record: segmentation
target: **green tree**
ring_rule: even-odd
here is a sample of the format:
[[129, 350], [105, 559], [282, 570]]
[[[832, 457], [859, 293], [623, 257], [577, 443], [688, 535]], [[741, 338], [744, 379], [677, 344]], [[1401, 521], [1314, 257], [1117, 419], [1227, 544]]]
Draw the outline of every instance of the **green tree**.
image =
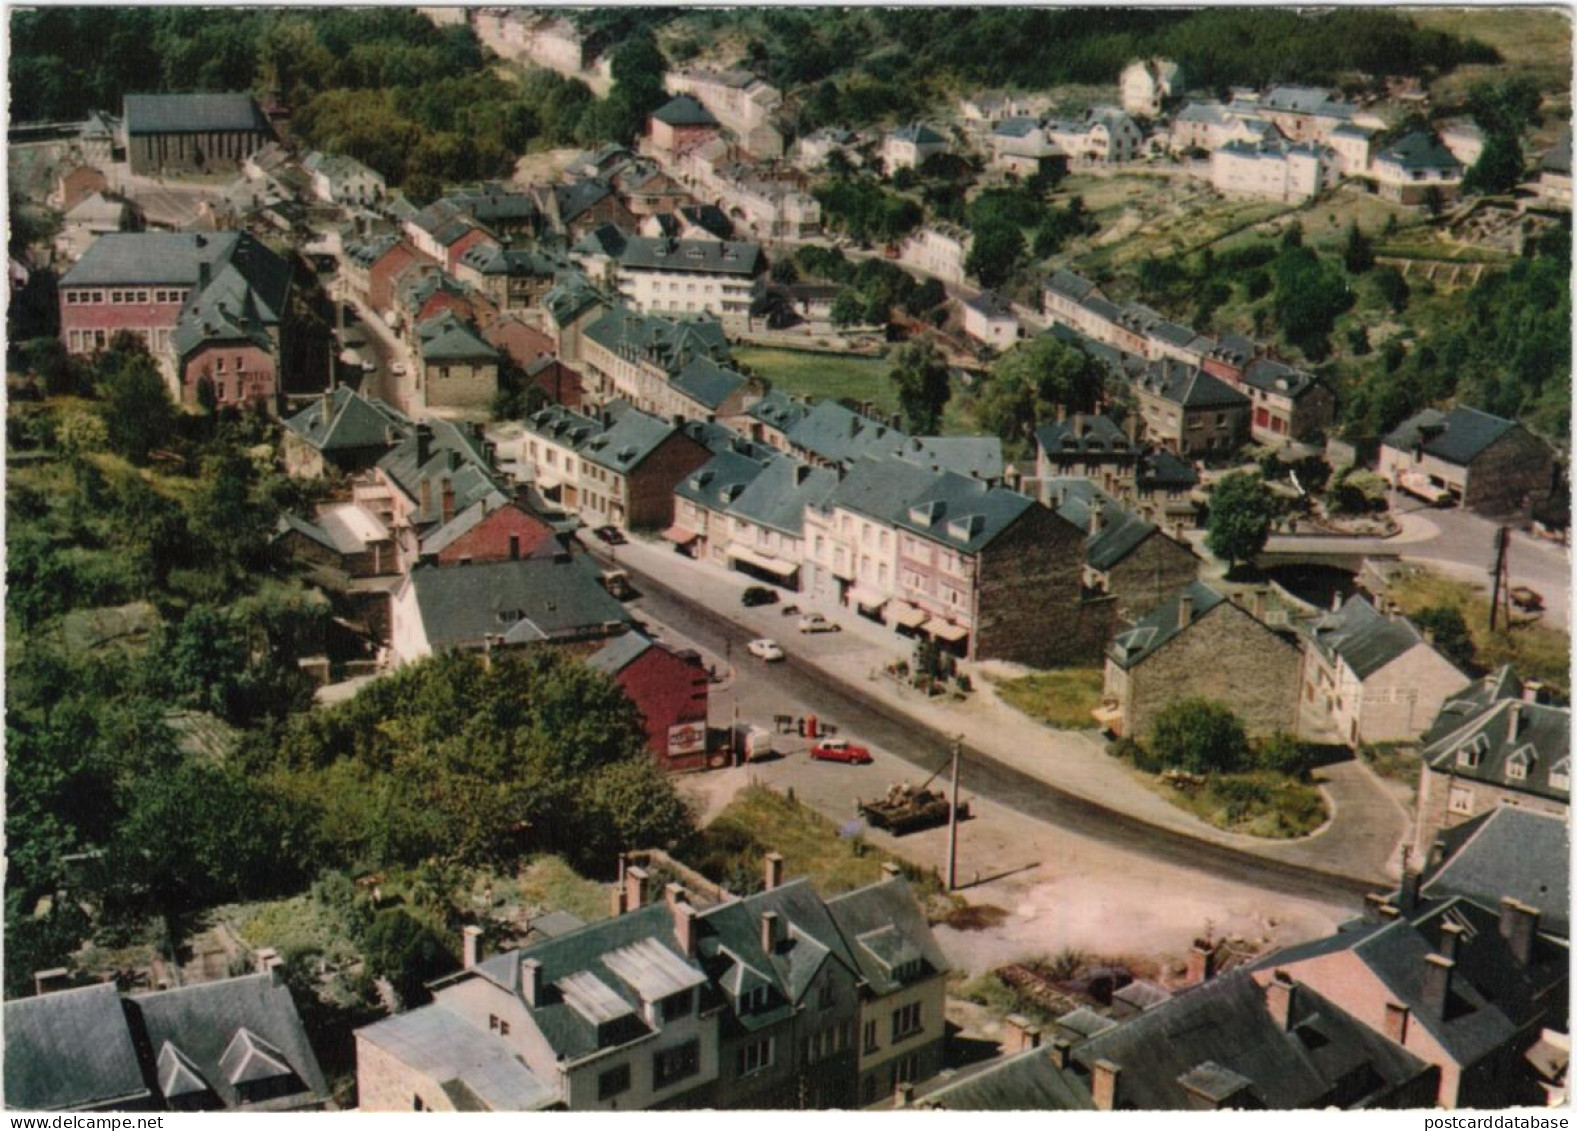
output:
[[1476, 650], [1471, 634], [1459, 608], [1452, 606], [1431, 606], [1414, 613], [1410, 618], [1416, 627], [1432, 637], [1434, 646], [1452, 663], [1465, 671], [1472, 671], [1476, 664]]
[[378, 913], [367, 930], [363, 942], [363, 952], [369, 968], [374, 975], [386, 978], [398, 993], [402, 1005], [408, 1008], [423, 1004], [431, 998], [425, 985], [456, 967], [454, 960], [442, 942], [432, 931], [404, 910], [393, 908]]
[[1487, 134], [1480, 158], [1467, 170], [1463, 180], [1463, 191], [1491, 194], [1511, 192], [1523, 179], [1525, 164], [1520, 142], [1516, 134], [1497, 130]]
[[1368, 272], [1374, 265], [1375, 260], [1372, 244], [1355, 219], [1350, 223], [1343, 252], [1344, 265], [1349, 273], [1359, 275]]
[[1274, 272], [1276, 284], [1273, 306], [1276, 319], [1286, 340], [1300, 349], [1312, 360], [1324, 359], [1329, 349], [1327, 338], [1337, 316], [1351, 306], [1353, 297], [1342, 274], [1308, 248], [1294, 245], [1283, 249], [1276, 259]]
[[1023, 235], [1019, 228], [1004, 222], [993, 222], [975, 229], [972, 246], [965, 262], [966, 271], [978, 278], [983, 287], [990, 289], [999, 287], [1007, 281], [1025, 248]]
[[1254, 759], [1261, 768], [1300, 780], [1306, 780], [1314, 766], [1314, 750], [1292, 734], [1278, 731], [1260, 741]]
[[830, 316], [833, 325], [841, 328], [851, 326], [860, 322], [863, 314], [863, 307], [857, 292], [851, 288], [845, 288], [839, 293], [832, 306]]
[[1250, 561], [1264, 548], [1276, 510], [1275, 502], [1259, 476], [1245, 472], [1231, 472], [1217, 481], [1210, 494], [1207, 543], [1211, 553], [1228, 564], [1229, 572], [1240, 563]]
[[174, 431], [175, 411], [165, 382], [152, 358], [144, 352], [135, 352], [124, 357], [101, 377], [102, 411], [111, 448], [134, 463], [145, 463], [151, 451], [168, 443]]
[[945, 359], [928, 341], [916, 341], [907, 344], [899, 351], [888, 377], [897, 385], [899, 403], [908, 431], [914, 435], [935, 435], [940, 429], [943, 411], [951, 396], [950, 373]]
[[1406, 309], [1410, 296], [1410, 289], [1405, 279], [1397, 268], [1387, 265], [1379, 268], [1372, 273], [1370, 278], [1379, 295], [1389, 304], [1393, 312], [1400, 314]]
[[1253, 761], [1253, 753], [1241, 720], [1225, 704], [1202, 697], [1188, 697], [1171, 702], [1157, 712], [1147, 744], [1152, 755], [1161, 765], [1197, 774], [1236, 773], [1249, 768]]
[[995, 361], [987, 380], [977, 396], [976, 413], [981, 425], [1008, 443], [1030, 444], [1037, 425], [1053, 418], [1059, 408], [1072, 412], [1092, 411], [1102, 389], [1100, 365], [1081, 350], [1051, 336], [1040, 336], [1017, 344]]

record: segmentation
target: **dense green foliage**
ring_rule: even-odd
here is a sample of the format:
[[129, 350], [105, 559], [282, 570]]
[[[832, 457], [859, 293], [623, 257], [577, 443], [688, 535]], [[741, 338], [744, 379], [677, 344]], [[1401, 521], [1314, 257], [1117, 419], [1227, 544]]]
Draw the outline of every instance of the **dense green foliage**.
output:
[[946, 360], [929, 342], [917, 341], [905, 345], [896, 355], [890, 378], [898, 387], [899, 403], [907, 430], [913, 435], [928, 436], [939, 432], [945, 407], [951, 396], [950, 377]]
[[1251, 560], [1264, 548], [1276, 510], [1274, 500], [1258, 475], [1242, 472], [1231, 472], [1217, 481], [1210, 494], [1207, 543], [1210, 552], [1231, 566]]
[[806, 277], [842, 284], [847, 288], [835, 302], [831, 318], [835, 324], [846, 325], [864, 323], [879, 325], [888, 321], [894, 308], [900, 306], [914, 315], [924, 314], [946, 299], [945, 292], [938, 286], [917, 285], [913, 276], [895, 264], [879, 258], [847, 259], [840, 250], [807, 245], [796, 250], [793, 261], [797, 270]]
[[861, 242], [894, 242], [921, 225], [924, 218], [920, 205], [910, 199], [887, 190], [871, 178], [845, 179], [839, 178], [818, 186], [813, 193], [821, 207], [826, 226], [833, 231], [840, 231]]
[[1091, 412], [1101, 391], [1102, 377], [1099, 364], [1078, 348], [1046, 335], [1018, 343], [995, 362], [976, 399], [976, 415], [982, 427], [1021, 449], [1032, 444], [1035, 427], [1054, 419], [1059, 408], [1068, 412]]
[[1448, 605], [1440, 605], [1417, 610], [1409, 618], [1417, 628], [1431, 636], [1434, 646], [1453, 664], [1465, 671], [1472, 671], [1475, 667], [1476, 652], [1470, 630], [1460, 608]]
[[1170, 702], [1157, 713], [1146, 744], [1151, 754], [1162, 766], [1192, 773], [1234, 773], [1249, 769], [1253, 759], [1253, 753], [1241, 721], [1225, 704], [1201, 697], [1189, 697]]

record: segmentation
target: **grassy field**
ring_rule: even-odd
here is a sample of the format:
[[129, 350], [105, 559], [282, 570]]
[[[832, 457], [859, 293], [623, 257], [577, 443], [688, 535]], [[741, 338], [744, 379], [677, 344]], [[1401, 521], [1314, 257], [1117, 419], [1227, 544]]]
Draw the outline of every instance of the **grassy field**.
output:
[[1405, 615], [1430, 607], [1454, 607], [1460, 610], [1473, 638], [1479, 666], [1491, 670], [1509, 662], [1514, 665], [1520, 677], [1540, 680], [1564, 697], [1570, 693], [1570, 634], [1537, 623], [1521, 624], [1511, 630], [1489, 631], [1489, 598], [1484, 586], [1447, 578], [1422, 568], [1415, 568], [1391, 581], [1390, 594]]
[[1446, 104], [1460, 99], [1474, 83], [1502, 79], [1516, 73], [1534, 78], [1546, 91], [1569, 91], [1572, 58], [1571, 20], [1565, 13], [1549, 8], [1452, 8], [1410, 10], [1410, 15], [1418, 26], [1481, 40], [1496, 49], [1504, 60], [1499, 65], [1463, 67], [1432, 82], [1430, 92], [1436, 103]]
[[1269, 839], [1283, 839], [1304, 836], [1319, 828], [1329, 818], [1324, 798], [1315, 787], [1275, 773], [1255, 772], [1245, 774], [1211, 775], [1202, 786], [1181, 790], [1153, 775], [1144, 775], [1149, 787], [1173, 804], [1215, 827], [1230, 832]]
[[822, 896], [830, 896], [876, 882], [882, 878], [881, 864], [890, 861], [900, 865], [923, 897], [940, 893], [942, 887], [935, 875], [917, 870], [907, 862], [874, 849], [861, 839], [841, 837], [835, 825], [792, 797], [759, 785], [742, 790], [714, 821], [696, 835], [695, 840], [678, 855], [695, 869], [740, 895], [759, 889], [763, 858], [769, 850], [783, 854], [787, 877], [808, 876]]
[[1099, 705], [1103, 684], [1102, 670], [1093, 668], [1071, 668], [1033, 674], [995, 684], [997, 693], [1004, 702], [1040, 722], [1057, 729], [1087, 729], [1095, 725], [1090, 713]]
[[734, 359], [771, 382], [774, 389], [789, 394], [815, 398], [845, 398], [873, 402], [880, 412], [889, 414], [897, 411], [896, 390], [887, 377], [892, 365], [885, 357], [873, 358], [814, 353], [783, 349], [754, 347], [740, 347], [733, 350]]

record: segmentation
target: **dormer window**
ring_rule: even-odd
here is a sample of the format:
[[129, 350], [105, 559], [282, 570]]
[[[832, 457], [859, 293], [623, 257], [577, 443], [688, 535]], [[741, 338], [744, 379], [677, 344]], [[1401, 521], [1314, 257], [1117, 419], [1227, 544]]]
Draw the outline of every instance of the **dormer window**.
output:
[[1480, 734], [1457, 750], [1456, 762], [1459, 766], [1467, 768], [1475, 768], [1480, 765], [1483, 755], [1487, 752], [1489, 743], [1486, 735]]
[[665, 1023], [671, 1022], [689, 1015], [693, 1009], [693, 991], [686, 991], [663, 999], [660, 1005], [660, 1011], [662, 1019]]
[[765, 1011], [768, 1001], [769, 989], [764, 985], [754, 987], [746, 993], [741, 1002], [741, 1011], [748, 1013], [757, 1013]]
[[1510, 781], [1525, 781], [1537, 760], [1537, 755], [1532, 745], [1524, 745], [1516, 750], [1507, 760], [1507, 776]]
[[1549, 775], [1549, 784], [1552, 789], [1569, 792], [1570, 787], [1569, 780], [1569, 758], [1563, 758], [1552, 766]]

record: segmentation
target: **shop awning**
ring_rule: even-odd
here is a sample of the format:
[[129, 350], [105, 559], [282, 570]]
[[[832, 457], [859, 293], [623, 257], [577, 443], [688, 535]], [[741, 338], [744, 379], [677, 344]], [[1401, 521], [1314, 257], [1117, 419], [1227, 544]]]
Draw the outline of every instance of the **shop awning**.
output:
[[926, 621], [927, 615], [924, 611], [904, 602], [899, 601], [893, 603], [888, 612], [889, 622], [911, 629], [918, 627]]
[[681, 546], [689, 545], [700, 537], [697, 533], [677, 525], [664, 529], [662, 538]]
[[856, 587], [848, 593], [851, 602], [866, 610], [873, 611], [879, 610], [888, 600], [887, 595], [873, 589]]
[[743, 561], [781, 577], [791, 577], [799, 568], [797, 564], [763, 555], [746, 548], [732, 545], [727, 548], [727, 556]]
[[924, 623], [924, 631], [938, 639], [953, 642], [962, 640], [968, 636], [969, 630], [963, 626], [955, 625], [938, 618], [932, 618]]

